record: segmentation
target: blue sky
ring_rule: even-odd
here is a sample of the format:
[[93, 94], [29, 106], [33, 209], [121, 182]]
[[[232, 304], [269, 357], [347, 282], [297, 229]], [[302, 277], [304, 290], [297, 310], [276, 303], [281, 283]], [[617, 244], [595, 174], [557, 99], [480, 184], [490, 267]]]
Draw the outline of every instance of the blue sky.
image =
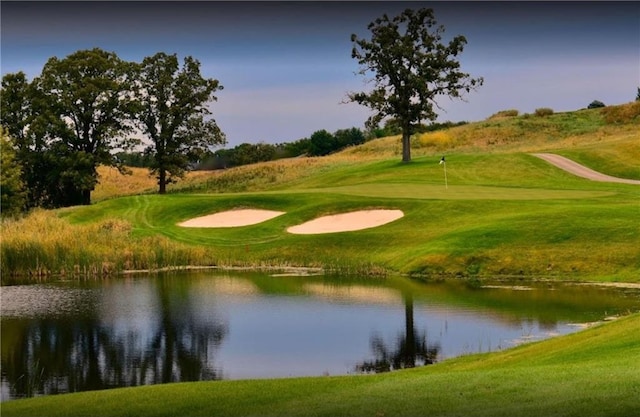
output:
[[139, 61], [158, 52], [177, 53], [180, 58], [190, 55], [201, 62], [203, 76], [218, 79], [224, 88], [211, 108], [231, 147], [244, 142], [284, 143], [310, 136], [315, 130], [324, 129], [332, 132], [338, 129], [364, 126], [370, 110], [355, 103], [341, 104], [348, 92], [367, 90], [363, 77], [354, 74], [359, 69], [351, 54], [350, 34], [368, 37], [367, 24], [384, 13], [394, 16], [406, 8], [432, 7], [438, 22], [446, 27], [445, 38], [463, 34], [469, 41], [460, 57], [463, 71], [485, 78], [485, 86], [467, 96], [466, 101], [444, 99], [438, 121], [480, 121], [501, 110], [516, 109], [529, 114], [539, 107], [549, 107], [558, 112], [585, 108], [593, 99], [609, 104], [621, 104], [634, 100], [640, 81], [640, 2], [510, 2], [460, 1], [412, 2], [262, 1], [218, 1], [64, 2], [4, 1], [0, 2], [1, 24], [1, 74], [23, 71], [31, 78], [38, 75], [47, 59], [53, 56], [64, 57], [78, 50], [96, 47], [115, 52], [123, 59]]

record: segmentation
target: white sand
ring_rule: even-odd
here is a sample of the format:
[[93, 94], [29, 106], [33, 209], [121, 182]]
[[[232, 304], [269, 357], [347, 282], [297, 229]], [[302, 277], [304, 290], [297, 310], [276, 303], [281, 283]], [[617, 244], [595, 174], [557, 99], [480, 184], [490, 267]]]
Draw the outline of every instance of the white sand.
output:
[[178, 224], [178, 226], [187, 227], [213, 228], [236, 227], [257, 224], [284, 214], [285, 212], [265, 210], [249, 209], [238, 209], [213, 214], [191, 219]]
[[[294, 234], [320, 234], [360, 230], [380, 226], [403, 217], [404, 213], [400, 210], [364, 210], [321, 217], [299, 225], [288, 228], [288, 232]], [[250, 209], [240, 209], [216, 213], [188, 220], [177, 225], [187, 227], [212, 228], [237, 227], [257, 224], [284, 214], [284, 212], [277, 211]]]
[[393, 221], [403, 217], [404, 213], [400, 210], [364, 210], [353, 212], [340, 214], [321, 217], [296, 226], [288, 227], [287, 232], [294, 234], [316, 234], [342, 232], [359, 230], [376, 227]]

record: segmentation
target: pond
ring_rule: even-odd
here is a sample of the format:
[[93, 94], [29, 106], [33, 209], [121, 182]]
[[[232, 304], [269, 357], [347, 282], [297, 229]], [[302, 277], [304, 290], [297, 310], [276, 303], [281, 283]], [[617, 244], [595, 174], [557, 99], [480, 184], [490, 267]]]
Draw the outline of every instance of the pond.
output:
[[572, 284], [519, 282], [512, 284], [457, 280], [434, 282], [421, 282], [400, 277], [364, 278], [211, 271], [123, 277], [92, 281], [65, 281], [1, 287], [1, 401], [22, 397], [182, 381], [334, 375], [380, 372], [429, 364], [460, 355], [501, 350], [521, 343], [574, 332], [610, 316], [640, 311], [640, 290]]

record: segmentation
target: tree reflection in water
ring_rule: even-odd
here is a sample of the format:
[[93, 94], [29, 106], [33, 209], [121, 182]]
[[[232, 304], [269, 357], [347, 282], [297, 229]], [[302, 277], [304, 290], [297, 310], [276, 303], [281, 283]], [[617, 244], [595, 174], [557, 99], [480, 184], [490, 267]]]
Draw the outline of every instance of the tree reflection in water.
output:
[[154, 323], [149, 323], [149, 333], [146, 338], [130, 328], [123, 332], [117, 325], [103, 322], [96, 311], [86, 312], [82, 318], [73, 318], [71, 326], [68, 318], [41, 319], [36, 321], [3, 319], [2, 334], [12, 339], [11, 349], [2, 353], [2, 372], [13, 398], [161, 383], [221, 379], [220, 371], [213, 366], [213, 354], [220, 346], [228, 330], [227, 325], [214, 318], [203, 320], [193, 311], [188, 296], [177, 294], [167, 286], [160, 284], [156, 288], [156, 306]]
[[397, 337], [394, 346], [388, 347], [381, 336], [377, 335], [372, 336], [371, 341], [371, 347], [375, 357], [373, 360], [363, 362], [355, 366], [356, 372], [363, 373], [377, 373], [432, 364], [436, 361], [440, 348], [440, 344], [429, 344], [427, 341], [426, 332], [418, 332], [415, 327], [414, 323], [413, 300], [411, 293], [403, 292], [403, 297], [405, 305], [405, 332]]

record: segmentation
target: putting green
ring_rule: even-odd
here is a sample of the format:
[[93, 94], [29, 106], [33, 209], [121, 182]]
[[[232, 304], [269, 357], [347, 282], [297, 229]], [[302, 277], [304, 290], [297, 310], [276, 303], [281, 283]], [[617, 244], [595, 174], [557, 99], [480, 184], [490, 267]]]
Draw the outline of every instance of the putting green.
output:
[[444, 185], [401, 183], [371, 183], [346, 186], [322, 188], [307, 190], [300, 190], [300, 192], [317, 192], [342, 194], [367, 197], [378, 197], [424, 199], [475, 200], [537, 200], [560, 199], [582, 199], [609, 196], [615, 193], [607, 191], [583, 190], [560, 190], [529, 188], [518, 188], [463, 185]]

